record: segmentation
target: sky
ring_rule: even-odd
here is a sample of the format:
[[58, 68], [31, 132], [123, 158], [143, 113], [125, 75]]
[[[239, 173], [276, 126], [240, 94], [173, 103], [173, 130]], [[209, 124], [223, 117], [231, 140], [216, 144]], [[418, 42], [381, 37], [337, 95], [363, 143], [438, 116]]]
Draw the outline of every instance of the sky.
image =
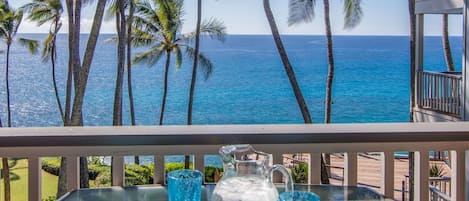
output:
[[[362, 0], [362, 8], [364, 15], [360, 24], [354, 30], [343, 30], [343, 0], [332, 0], [330, 3], [331, 22], [333, 34], [338, 35], [408, 35], [409, 31], [408, 12], [408, 0]], [[224, 22], [227, 29], [228, 34], [271, 34], [263, 8], [262, 0], [203, 0], [203, 19], [216, 18]], [[316, 1], [316, 14], [314, 20], [310, 23], [291, 26], [287, 25], [288, 13], [288, 0], [271, 0], [271, 6], [281, 34], [312, 35], [324, 35], [323, 5], [321, 0]], [[186, 0], [184, 7], [185, 11], [184, 20], [183, 33], [189, 32], [195, 29], [197, 0]], [[441, 15], [425, 15], [425, 35], [441, 35]], [[35, 23], [24, 20], [19, 30], [20, 33], [47, 33], [50, 28], [47, 26], [37, 27]], [[449, 29], [450, 35], [460, 36], [462, 33], [462, 17], [459, 15], [451, 15], [449, 18]], [[90, 5], [85, 8], [82, 19], [82, 33], [89, 32], [92, 22], [94, 6]], [[104, 22], [102, 29], [102, 33], [115, 33], [114, 20], [109, 20]], [[10, 4], [16, 8], [33, 0], [10, 0]], [[66, 33], [67, 27], [66, 19], [64, 16], [63, 21], [62, 33]]]

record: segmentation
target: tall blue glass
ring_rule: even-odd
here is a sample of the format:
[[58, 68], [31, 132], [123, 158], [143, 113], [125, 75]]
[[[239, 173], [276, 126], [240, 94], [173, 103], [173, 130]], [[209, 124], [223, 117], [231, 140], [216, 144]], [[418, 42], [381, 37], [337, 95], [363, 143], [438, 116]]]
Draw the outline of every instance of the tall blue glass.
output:
[[168, 173], [168, 201], [201, 201], [202, 181], [203, 175], [200, 171], [194, 170], [175, 170], [177, 171], [172, 171]]

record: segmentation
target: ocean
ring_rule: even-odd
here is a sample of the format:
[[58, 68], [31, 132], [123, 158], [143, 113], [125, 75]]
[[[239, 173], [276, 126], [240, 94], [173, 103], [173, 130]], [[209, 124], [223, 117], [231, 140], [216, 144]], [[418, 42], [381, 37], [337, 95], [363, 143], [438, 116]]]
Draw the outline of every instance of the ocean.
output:
[[[202, 39], [201, 50], [214, 64], [213, 74], [206, 81], [201, 75], [197, 81], [194, 101], [193, 124], [278, 124], [303, 123], [302, 118], [273, 40], [271, 35], [229, 35], [224, 43], [207, 38]], [[334, 36], [335, 75], [333, 89], [332, 123], [391, 122], [407, 122], [409, 118], [409, 38], [405, 36]], [[41, 54], [32, 55], [23, 47], [15, 43], [11, 50], [10, 79], [12, 122], [13, 127], [33, 127], [62, 126], [52, 87], [50, 63], [42, 63]], [[325, 89], [327, 74], [326, 42], [324, 36], [299, 36], [287, 35], [282, 38], [313, 119], [314, 123], [324, 123], [324, 114]], [[114, 36], [105, 34], [100, 36], [89, 78], [84, 105], [84, 125], [89, 126], [112, 126], [113, 99], [116, 73], [116, 44], [105, 40]], [[139, 64], [132, 66], [136, 121], [138, 125], [156, 125], [158, 121], [162, 92], [164, 63], [163, 59], [155, 65]], [[164, 125], [186, 125], [187, 105], [191, 75], [192, 63], [186, 57], [180, 69], [171, 66], [169, 74], [168, 93]], [[440, 37], [425, 37], [425, 70], [438, 71], [445, 71], [446, 67]], [[64, 101], [67, 64], [68, 58], [67, 35], [59, 35], [58, 40], [57, 80], [60, 95]], [[462, 37], [450, 37], [456, 69], [461, 69]], [[0, 113], [4, 123], [6, 119], [5, 76], [1, 73], [0, 80]], [[129, 126], [130, 122], [126, 86], [124, 86], [124, 123]], [[21, 34], [17, 37], [21, 37], [44, 40], [45, 34]], [[3, 53], [0, 59], [0, 73], [5, 71], [5, 57]], [[86, 35], [82, 35], [81, 50], [86, 46]], [[142, 52], [146, 48], [136, 48], [133, 52]], [[3, 43], [0, 50], [5, 50]]]

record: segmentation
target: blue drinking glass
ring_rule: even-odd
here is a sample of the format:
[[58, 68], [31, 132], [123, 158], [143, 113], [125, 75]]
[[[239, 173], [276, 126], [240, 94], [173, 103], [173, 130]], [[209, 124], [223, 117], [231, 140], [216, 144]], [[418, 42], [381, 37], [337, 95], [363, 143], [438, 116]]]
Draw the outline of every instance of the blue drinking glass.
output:
[[285, 192], [281, 193], [279, 197], [279, 201], [320, 201], [320, 197], [317, 195], [313, 193], [304, 191], [295, 191], [291, 192]]
[[201, 201], [202, 181], [203, 175], [200, 171], [194, 170], [176, 170], [168, 173], [168, 201]]

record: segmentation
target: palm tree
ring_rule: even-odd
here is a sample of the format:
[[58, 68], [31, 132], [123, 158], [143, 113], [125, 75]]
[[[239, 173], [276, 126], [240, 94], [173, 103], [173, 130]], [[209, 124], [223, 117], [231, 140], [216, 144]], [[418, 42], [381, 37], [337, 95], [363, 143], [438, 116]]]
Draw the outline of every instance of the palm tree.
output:
[[115, 15], [116, 25], [118, 40], [117, 53], [118, 56], [116, 84], [114, 100], [113, 125], [116, 126], [122, 126], [122, 101], [123, 87], [124, 71], [125, 55], [126, 31], [125, 2], [121, 0], [117, 0], [119, 1], [115, 1]]
[[[21, 23], [23, 16], [23, 12], [10, 7], [8, 0], [0, 0], [0, 38], [5, 38], [6, 48], [6, 60], [5, 75], [6, 87], [7, 109], [7, 126], [11, 128], [11, 114], [10, 101], [9, 78], [9, 74], [10, 54], [11, 46], [17, 33], [19, 27]], [[4, 179], [5, 193], [5, 201], [10, 201], [10, 182], [9, 171], [8, 158], [2, 158], [2, 165], [3, 169], [2, 174]], [[30, 51], [34, 53], [37, 51], [37, 41], [21, 38], [20, 37], [19, 42], [24, 45], [27, 45]]]
[[65, 118], [57, 87], [55, 74], [57, 53], [56, 48], [57, 50], [56, 41], [57, 35], [62, 25], [61, 18], [63, 12], [63, 8], [62, 4], [60, 0], [34, 0], [34, 1], [23, 6], [22, 8], [24, 11], [29, 13], [28, 19], [32, 21], [36, 21], [38, 26], [41, 26], [47, 23], [51, 23], [49, 33], [43, 43], [44, 47], [42, 53], [43, 61], [47, 62], [50, 58], [52, 70], [52, 81], [56, 100], [62, 121], [65, 123]]
[[[332, 34], [330, 20], [330, 15], [329, 0], [323, 0], [324, 8], [324, 18], [326, 34], [327, 46], [328, 68], [328, 73], [326, 85], [325, 117], [325, 123], [331, 123], [332, 92], [334, 75], [334, 69], [335, 67], [334, 62], [333, 47]], [[289, 0], [289, 24], [292, 25], [297, 24], [303, 22], [310, 22], [314, 17], [315, 4], [316, 0]], [[353, 28], [359, 24], [361, 20], [363, 14], [361, 8], [361, 0], [344, 0], [344, 29], [349, 29]], [[330, 163], [330, 158], [328, 154], [326, 154], [327, 163]]]
[[[312, 122], [310, 114], [303, 96], [300, 88], [297, 82], [295, 74], [292, 66], [288, 58], [288, 56], [282, 42], [273, 14], [271, 9], [269, 0], [263, 0], [263, 4], [265, 13], [269, 23], [273, 37], [280, 55], [285, 70], [288, 77], [294, 93], [305, 123], [310, 125]], [[328, 173], [326, 170], [323, 158], [321, 156], [321, 182], [324, 184], [329, 184], [329, 179]]]
[[[80, 50], [79, 46], [80, 36], [81, 9], [84, 4], [92, 2], [91, 0], [66, 0], [69, 27], [69, 63], [67, 79], [67, 85], [65, 107], [64, 115], [65, 117], [65, 126], [83, 126], [82, 109], [88, 78], [97, 42], [98, 39], [106, 5], [107, 0], [98, 0], [93, 22], [83, 57], [83, 62], [80, 61]], [[61, 168], [59, 172], [59, 182], [57, 196], [58, 198], [67, 192], [66, 185], [66, 160], [62, 157], [61, 164]], [[80, 157], [80, 187], [85, 188], [89, 187], [89, 183], [87, 163], [86, 157]], [[74, 98], [72, 103], [72, 86], [74, 86]]]
[[[187, 123], [188, 125], [192, 125], [192, 114], [193, 98], [194, 94], [197, 75], [198, 61], [197, 57], [198, 57], [200, 46], [200, 30], [201, 22], [202, 8], [202, 4], [201, 0], [197, 0], [197, 22], [196, 26], [195, 45], [194, 58], [195, 58], [193, 62], [193, 67], [191, 81], [190, 92], [188, 106]], [[188, 169], [188, 167], [185, 168]]]
[[[136, 54], [134, 59], [134, 63], [145, 62], [152, 66], [158, 62], [163, 55], [165, 55], [165, 61], [164, 78], [162, 102], [160, 112], [159, 125], [163, 124], [165, 106], [166, 102], [169, 67], [171, 62], [171, 55], [174, 53], [176, 57], [175, 68], [180, 68], [183, 59], [182, 50], [183, 48], [189, 58], [194, 59], [194, 54], [195, 50], [190, 45], [190, 41], [195, 37], [194, 33], [180, 35], [179, 33], [182, 23], [181, 19], [183, 2], [182, 0], [157, 0], [153, 3], [148, 1], [144, 1], [137, 4], [136, 14], [134, 17], [134, 31], [133, 44], [138, 47], [145, 46], [150, 46], [150, 50]], [[224, 40], [225, 28], [223, 24], [216, 20], [212, 19], [201, 24], [201, 32], [207, 34], [220, 40]], [[209, 77], [212, 71], [213, 65], [209, 59], [204, 54], [200, 53], [197, 58], [202, 69], [205, 73], [205, 78]]]
[[[334, 75], [334, 64], [333, 49], [332, 34], [330, 22], [329, 7], [329, 0], [324, 0], [324, 18], [325, 24], [327, 45], [328, 65], [328, 74], [326, 90], [325, 117], [325, 123], [330, 123], [330, 118], [332, 102], [332, 86]], [[315, 0], [290, 0], [289, 5], [289, 24], [292, 25], [297, 24], [303, 22], [310, 22], [314, 18]], [[351, 29], [357, 26], [360, 22], [363, 15], [361, 7], [361, 0], [344, 0], [344, 29]]]
[[448, 21], [448, 14], [443, 14], [442, 17], [442, 40], [445, 58], [445, 59], [447, 66], [447, 70], [450, 72], [454, 71], [454, 65], [452, 56], [451, 52], [451, 48], [449, 40]]

